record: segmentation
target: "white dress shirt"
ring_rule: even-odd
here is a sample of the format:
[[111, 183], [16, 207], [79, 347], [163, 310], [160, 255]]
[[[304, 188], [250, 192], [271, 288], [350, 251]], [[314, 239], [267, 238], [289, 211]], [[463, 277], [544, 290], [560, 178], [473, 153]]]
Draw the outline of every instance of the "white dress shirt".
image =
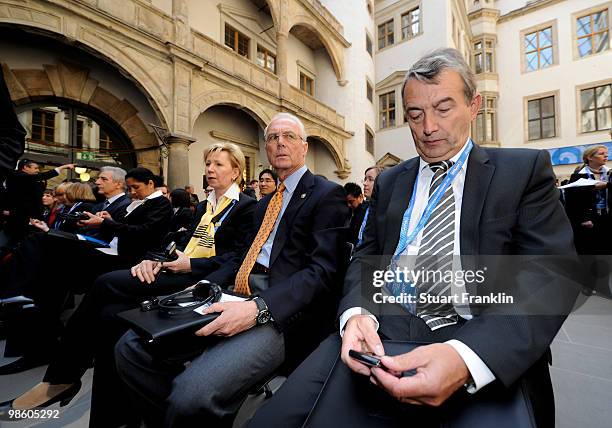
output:
[[[444, 343], [449, 344], [460, 354], [470, 373], [474, 384], [467, 387], [468, 393], [474, 393], [494, 380], [495, 376], [478, 355], [466, 345], [460, 341], [452, 339]], [[409, 221], [408, 234], [416, 227], [425, 209], [429, 196], [429, 189], [434, 172], [428, 167], [428, 163], [420, 158], [418, 180], [414, 205], [411, 217]], [[455, 200], [455, 223], [453, 255], [460, 255], [460, 228], [461, 206], [468, 161], [466, 161], [452, 183], [452, 187]], [[340, 317], [340, 334], [342, 335], [346, 324], [352, 316], [367, 313], [376, 322], [376, 326], [378, 330], [378, 322], [375, 317], [363, 308], [355, 307], [346, 310]], [[401, 255], [417, 255], [420, 246], [423, 230], [414, 239]], [[450, 159], [456, 163], [467, 146], [467, 140], [460, 152]], [[458, 313], [463, 319], [471, 319], [472, 315], [468, 313]], [[460, 257], [455, 257], [454, 263], [458, 261]], [[454, 270], [460, 267], [453, 266]]]

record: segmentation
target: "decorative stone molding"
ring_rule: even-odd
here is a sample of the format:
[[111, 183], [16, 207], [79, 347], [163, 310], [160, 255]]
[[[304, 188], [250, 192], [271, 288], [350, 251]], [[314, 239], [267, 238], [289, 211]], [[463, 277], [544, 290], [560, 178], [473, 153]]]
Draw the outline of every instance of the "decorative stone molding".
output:
[[[126, 99], [121, 100], [111, 93], [98, 85], [99, 82], [89, 77], [89, 70], [76, 65], [61, 62], [56, 65], [44, 65], [42, 69], [11, 69], [4, 63], [2, 68], [11, 98], [16, 105], [23, 105], [46, 99], [51, 100], [68, 100], [86, 105], [108, 116], [116, 122], [130, 140], [135, 149], [157, 147], [158, 143], [154, 134], [150, 132], [138, 115], [138, 110]], [[155, 172], [159, 172], [159, 151], [155, 150], [137, 151], [138, 164], [146, 164]]]

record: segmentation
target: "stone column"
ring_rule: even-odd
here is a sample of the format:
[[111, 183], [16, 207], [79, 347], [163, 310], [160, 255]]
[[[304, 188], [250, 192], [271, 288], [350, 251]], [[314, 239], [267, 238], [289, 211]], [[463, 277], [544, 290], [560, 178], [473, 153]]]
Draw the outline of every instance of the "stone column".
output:
[[172, 11], [175, 27], [175, 43], [180, 46], [188, 49], [192, 49], [191, 30], [189, 23], [189, 12], [186, 0], [172, 0]]
[[183, 187], [189, 183], [189, 161], [188, 157], [189, 145], [195, 141], [195, 139], [190, 137], [175, 135], [168, 136], [166, 141], [168, 146], [168, 164], [167, 183], [170, 189], [173, 189], [179, 187]]
[[277, 47], [276, 56], [276, 61], [277, 73], [279, 77], [282, 82], [287, 82], [287, 56], [288, 34], [277, 31], [276, 36]]

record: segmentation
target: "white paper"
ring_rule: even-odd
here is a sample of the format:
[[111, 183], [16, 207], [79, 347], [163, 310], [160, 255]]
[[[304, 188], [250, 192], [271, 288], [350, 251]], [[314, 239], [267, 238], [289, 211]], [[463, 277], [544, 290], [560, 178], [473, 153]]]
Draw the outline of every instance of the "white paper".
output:
[[[244, 301], [248, 300], [247, 298], [238, 296], [231, 295], [223, 293], [219, 301], [220, 302], [242, 301]], [[205, 304], [203, 305], [198, 307], [193, 310], [193, 311], [202, 315], [204, 315], [203, 312], [210, 304]]]
[[558, 187], [559, 189], [563, 189], [577, 187], [593, 186], [596, 184], [601, 183], [601, 181], [590, 179], [580, 178], [580, 179], [574, 182]]

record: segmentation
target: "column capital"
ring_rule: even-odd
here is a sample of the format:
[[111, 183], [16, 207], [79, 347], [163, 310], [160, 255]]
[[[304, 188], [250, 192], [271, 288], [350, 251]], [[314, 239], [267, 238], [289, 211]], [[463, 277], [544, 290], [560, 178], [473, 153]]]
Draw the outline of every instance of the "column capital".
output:
[[172, 134], [167, 135], [166, 138], [166, 142], [168, 145], [177, 144], [184, 144], [188, 146], [197, 141], [194, 137], [178, 134], [170, 133]]

